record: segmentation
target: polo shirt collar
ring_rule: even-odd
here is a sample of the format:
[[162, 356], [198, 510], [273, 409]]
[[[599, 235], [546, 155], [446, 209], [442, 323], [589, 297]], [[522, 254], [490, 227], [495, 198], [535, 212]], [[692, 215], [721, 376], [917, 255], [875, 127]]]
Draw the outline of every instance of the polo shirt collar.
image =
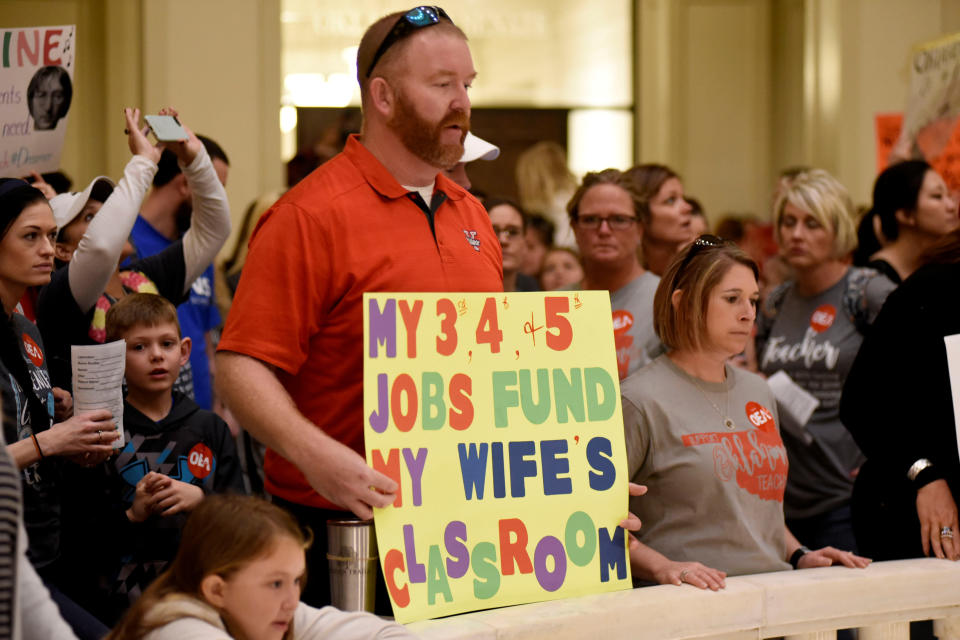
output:
[[[344, 149], [344, 153], [360, 171], [372, 188], [385, 197], [393, 199], [403, 197], [409, 193], [365, 146], [361, 143], [357, 134], [350, 134]], [[454, 182], [439, 172], [436, 179], [435, 190], [444, 192], [449, 200], [460, 200], [468, 193]]]

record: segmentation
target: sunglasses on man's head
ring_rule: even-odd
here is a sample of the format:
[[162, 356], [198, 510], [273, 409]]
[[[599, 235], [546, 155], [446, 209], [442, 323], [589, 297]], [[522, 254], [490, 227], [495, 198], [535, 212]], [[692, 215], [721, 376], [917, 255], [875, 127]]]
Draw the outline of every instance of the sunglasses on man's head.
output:
[[721, 238], [711, 234], [703, 234], [694, 240], [689, 249], [674, 277], [672, 289], [676, 289], [682, 274], [686, 268], [695, 256], [706, 248], [716, 248], [725, 246], [729, 242]]
[[380, 45], [366, 71], [365, 77], [369, 78], [377, 63], [391, 46], [411, 33], [421, 28], [437, 24], [442, 18], [453, 24], [453, 22], [442, 8], [435, 6], [419, 6], [408, 11], [400, 17]]

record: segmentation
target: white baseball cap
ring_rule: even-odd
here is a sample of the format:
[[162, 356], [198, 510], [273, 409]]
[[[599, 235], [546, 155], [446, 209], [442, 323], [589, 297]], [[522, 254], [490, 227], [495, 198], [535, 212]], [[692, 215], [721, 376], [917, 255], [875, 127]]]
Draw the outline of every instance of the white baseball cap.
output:
[[468, 131], [464, 141], [464, 152], [460, 159], [460, 162], [467, 163], [480, 159], [490, 161], [496, 159], [500, 153], [500, 149], [491, 143], [482, 139]]
[[59, 231], [76, 218], [91, 197], [100, 202], [105, 202], [114, 189], [115, 185], [111, 179], [105, 176], [98, 176], [81, 192], [59, 194], [49, 201]]

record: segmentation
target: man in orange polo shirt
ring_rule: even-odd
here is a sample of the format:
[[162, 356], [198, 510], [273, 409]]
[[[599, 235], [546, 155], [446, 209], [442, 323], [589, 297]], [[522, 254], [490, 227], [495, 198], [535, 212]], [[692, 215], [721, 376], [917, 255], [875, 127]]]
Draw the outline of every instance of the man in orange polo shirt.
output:
[[242, 425], [268, 446], [265, 465], [266, 489], [315, 533], [310, 581], [303, 600], [317, 606], [328, 603], [325, 519], [348, 516], [345, 510], [365, 519], [372, 518], [372, 507], [384, 507], [395, 501], [396, 482], [368, 466], [363, 458], [362, 295], [365, 291], [502, 291], [501, 251], [484, 208], [463, 189], [438, 172], [460, 159], [471, 113], [467, 90], [476, 75], [465, 36], [441, 10], [428, 6], [385, 16], [368, 29], [360, 42], [357, 62], [363, 109], [362, 135], [349, 138], [345, 150], [295, 186], [262, 217], [251, 240], [249, 253], [217, 355], [217, 389]]

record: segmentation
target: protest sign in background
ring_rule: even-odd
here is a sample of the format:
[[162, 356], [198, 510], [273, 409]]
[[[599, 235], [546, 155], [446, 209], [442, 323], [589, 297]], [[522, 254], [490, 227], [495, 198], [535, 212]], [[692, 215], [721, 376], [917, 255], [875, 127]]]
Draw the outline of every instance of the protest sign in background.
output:
[[397, 480], [401, 490], [393, 505], [375, 512], [380, 557], [397, 620], [404, 622], [486, 608], [631, 588], [625, 532], [616, 525], [627, 515], [627, 468], [609, 296], [606, 292], [544, 293], [364, 294], [364, 430], [367, 463]]
[[58, 170], [74, 86], [75, 26], [53, 26], [18, 29], [0, 29], [0, 177], [25, 177], [33, 170], [39, 173]]
[[[944, 179], [949, 189], [954, 193], [960, 192], [960, 124], [956, 124], [953, 128], [945, 145], [939, 150], [935, 156], [923, 157]], [[893, 151], [902, 130], [903, 116], [899, 113], [878, 114], [875, 119], [877, 162], [877, 171], [879, 175], [890, 163]], [[922, 141], [930, 132], [926, 130], [919, 133]], [[895, 161], [898, 156], [892, 156]]]

